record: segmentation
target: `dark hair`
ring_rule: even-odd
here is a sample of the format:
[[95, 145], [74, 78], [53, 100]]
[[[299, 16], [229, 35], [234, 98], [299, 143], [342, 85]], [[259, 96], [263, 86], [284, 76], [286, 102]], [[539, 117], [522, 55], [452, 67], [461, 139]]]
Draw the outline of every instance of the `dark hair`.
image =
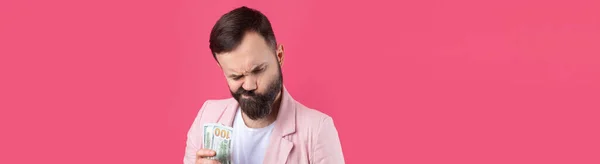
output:
[[223, 15], [215, 24], [211, 31], [209, 42], [209, 46], [216, 61], [216, 54], [218, 53], [229, 52], [235, 49], [241, 42], [244, 36], [248, 32], [255, 32], [259, 34], [264, 38], [268, 45], [274, 49], [276, 48], [276, 40], [270, 23], [266, 16], [257, 10], [242, 6], [231, 11]]

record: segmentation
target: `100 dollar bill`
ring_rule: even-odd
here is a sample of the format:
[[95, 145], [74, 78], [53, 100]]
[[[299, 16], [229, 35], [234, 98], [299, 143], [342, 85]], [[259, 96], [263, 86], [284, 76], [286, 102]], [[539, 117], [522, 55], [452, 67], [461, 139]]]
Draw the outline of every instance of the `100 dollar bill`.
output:
[[217, 154], [213, 157], [208, 158], [217, 160], [223, 164], [231, 164], [231, 140], [233, 131], [233, 127], [229, 127], [219, 124], [213, 123], [203, 124], [204, 131], [203, 144], [203, 149], [209, 149], [214, 150]]

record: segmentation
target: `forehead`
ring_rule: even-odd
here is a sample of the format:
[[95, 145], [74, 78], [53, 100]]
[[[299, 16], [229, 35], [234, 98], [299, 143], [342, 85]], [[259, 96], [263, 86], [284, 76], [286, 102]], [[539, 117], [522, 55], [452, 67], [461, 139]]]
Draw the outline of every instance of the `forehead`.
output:
[[253, 32], [248, 32], [250, 33], [246, 33], [241, 42], [233, 51], [224, 53], [217, 54], [216, 57], [224, 71], [246, 71], [246, 69], [251, 69], [251, 67], [269, 62], [274, 56], [274, 52], [267, 44], [263, 37], [258, 34]]

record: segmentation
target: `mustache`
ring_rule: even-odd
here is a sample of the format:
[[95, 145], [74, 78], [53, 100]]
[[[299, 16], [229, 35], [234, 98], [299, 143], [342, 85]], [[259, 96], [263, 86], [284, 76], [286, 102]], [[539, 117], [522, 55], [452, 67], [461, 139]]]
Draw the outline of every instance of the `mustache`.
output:
[[239, 88], [238, 88], [234, 94], [237, 95], [244, 95], [252, 97], [258, 96], [257, 95], [256, 93], [255, 90], [246, 90], [241, 87]]

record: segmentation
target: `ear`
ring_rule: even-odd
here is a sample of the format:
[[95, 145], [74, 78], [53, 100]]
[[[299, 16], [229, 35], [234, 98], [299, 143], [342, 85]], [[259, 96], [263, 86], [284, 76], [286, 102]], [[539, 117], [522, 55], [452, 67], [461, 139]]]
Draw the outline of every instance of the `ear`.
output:
[[281, 67], [283, 66], [285, 54], [284, 56], [284, 46], [281, 44], [280, 43], [277, 47], [276, 54], [278, 61]]

